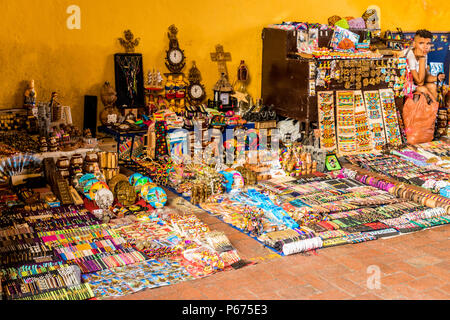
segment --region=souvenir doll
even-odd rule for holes
[[[30,112],[36,105],[36,93],[34,84],[34,80],[30,80],[27,85],[27,87],[24,94],[24,108],[28,109]]]
[[[165,96],[167,100],[174,99],[176,96],[175,83],[173,79],[173,76],[168,76],[168,78],[165,85]]]

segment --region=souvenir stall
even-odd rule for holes
[[[395,51],[387,55],[369,50],[370,37],[374,31],[361,28],[347,30],[337,26],[302,23],[283,24],[266,27],[263,32],[263,56],[262,95],[264,100],[277,106],[277,112],[284,116],[294,118],[305,123],[307,130],[313,128],[321,130],[321,138],[326,139],[328,143],[321,143],[329,150],[345,154],[363,152],[375,148],[379,150],[385,137],[383,121],[397,122],[397,114],[394,103],[401,104],[404,95],[409,93],[410,78],[406,68],[406,58],[395,58]],[[387,122],[387,129],[399,137],[388,134],[389,143],[400,143],[398,128]],[[326,135],[327,129],[337,129],[342,148],[338,146],[339,142],[331,135]],[[386,110],[382,113],[380,103],[384,103]],[[375,137],[371,137],[364,131],[371,131]]]
[[[49,102],[37,102],[33,80],[26,84],[23,107],[0,112],[0,280],[3,298],[13,300],[70,300],[105,299],[213,275],[218,272],[242,268],[254,262],[244,260],[224,232],[215,230],[198,217],[197,211],[205,211],[282,256],[340,245],[353,244],[411,232],[450,223],[450,146],[444,139],[409,145],[402,112],[403,101],[412,93],[411,76],[405,59],[396,48],[386,46],[378,25],[376,12],[368,10],[359,18],[331,16],[327,24],[287,22],[267,26],[263,31],[262,97],[252,97],[247,90],[251,71],[242,59],[234,79],[226,66],[234,56],[218,43],[208,56],[220,72],[211,92],[206,92],[201,69],[180,46],[178,36],[187,36],[173,24],[167,29],[168,45],[163,61],[167,72],[151,68],[144,70],[144,55],[137,52],[140,40],[128,29],[118,41],[126,52],[114,53],[114,81],[103,81],[99,94],[104,107],[99,114],[97,132],[73,126],[70,108],[60,104],[57,92],[53,92]],[[102,137],[111,136],[118,146],[112,150],[101,149]],[[447,136],[447,121],[437,124],[441,137]],[[190,204],[180,208],[178,201]]]

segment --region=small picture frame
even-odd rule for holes
[[[334,171],[341,170],[342,168],[340,163],[336,155],[337,154],[330,154],[326,156],[325,165],[327,170],[330,171]]]
[[[308,32],[307,30],[299,29],[297,32],[297,48],[298,52],[309,52],[311,51],[309,47],[308,46]]]
[[[131,111],[130,112],[134,115],[135,119],[139,118],[138,117],[138,109],[134,108],[129,110]]]

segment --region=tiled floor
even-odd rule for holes
[[[184,282],[170,286],[146,290],[132,295],[119,298],[123,300],[131,299],[178,300],[187,299],[191,300],[214,299],[218,300],[233,299],[396,299],[450,299],[450,225],[443,226],[410,234],[363,243],[321,249],[313,253],[281,257],[254,240],[227,225],[205,212],[195,213],[213,229],[223,230],[244,259],[257,262],[257,264],[236,270],[219,273],[206,278]]]

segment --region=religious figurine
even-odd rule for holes
[[[124,33],[124,38],[126,39],[120,38],[118,38],[119,41],[121,45],[125,48],[125,52],[128,53],[134,53],[135,51],[135,47],[139,46],[140,38],[138,38],[134,39],[134,36],[131,30],[125,30]]]
[[[100,96],[101,100],[105,107],[105,108],[100,114],[100,120],[103,125],[115,125],[118,121],[120,116],[120,112],[114,107],[114,103],[116,102],[117,98],[116,92],[107,80],[102,87]]]
[[[34,80],[30,80],[27,84],[27,87],[24,94],[24,108],[31,110],[36,106],[36,93],[34,84]]]
[[[168,39],[169,37],[169,48],[178,48],[179,46],[178,40],[177,37],[178,30],[175,25],[171,25],[170,27],[169,25]]]
[[[111,84],[107,81],[106,81],[102,87],[101,92],[101,100],[104,105],[106,108],[111,107],[113,106],[117,99],[116,91],[112,88]]]
[[[247,89],[246,87],[248,83],[249,79],[249,71],[247,65],[246,65],[244,60],[241,60],[240,64],[238,68],[237,79],[238,79],[237,84],[236,91],[242,92],[243,93],[247,93]]]

